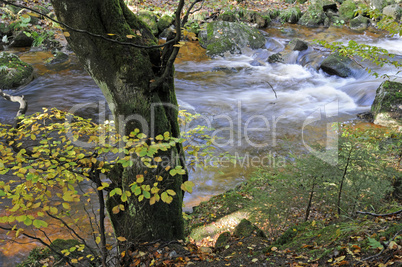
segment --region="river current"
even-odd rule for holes
[[[209,134],[221,137],[214,144],[218,152],[229,152],[239,160],[235,166],[216,158],[210,158],[207,164],[220,166],[219,170],[190,169],[190,179],[196,183],[193,194],[185,196],[186,210],[211,196],[232,188],[246,179],[254,169],[262,165],[268,167],[280,164],[289,164],[289,153],[307,150],[316,143],[325,144],[329,134],[328,125],[334,122],[345,122],[356,121],[356,114],[369,110],[375,96],[375,91],[383,80],[369,75],[365,71],[361,71],[348,78],[330,76],[315,67],[328,54],[316,45],[311,45],[307,51],[301,52],[283,51],[290,40],[296,37],[310,42],[314,39],[322,39],[345,42],[352,40],[385,48],[390,52],[402,55],[402,37],[388,37],[383,34],[374,32],[358,33],[338,28],[328,28],[309,29],[298,26],[278,25],[266,30],[267,38],[266,49],[254,50],[245,49],[241,55],[226,54],[222,57],[210,59],[205,55],[205,51],[195,43],[188,43],[182,49],[175,65],[176,71],[175,81],[177,96],[181,108],[193,113],[202,114],[194,123],[215,128]],[[42,62],[53,55],[49,52],[18,50],[13,52],[36,68],[37,78],[27,85],[17,90],[7,92],[16,95],[24,95],[29,104],[28,114],[41,111],[42,107],[55,107],[65,110],[69,110],[83,104],[104,104],[104,98],[101,91],[72,55],[69,61],[61,65],[48,67]],[[0,256],[0,266],[15,266],[14,262],[27,253],[26,248],[12,250],[10,243],[0,243],[4,257]],[[11,122],[18,108],[17,104],[0,100],[0,122]],[[270,64],[266,62],[267,55],[282,51],[284,63]],[[369,66],[380,74],[395,75],[397,71],[391,67],[378,68],[362,61],[363,66]],[[108,118],[109,113],[106,109],[104,116]],[[10,260],[5,261],[6,255]]]

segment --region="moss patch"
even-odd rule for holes
[[[16,55],[10,53],[4,52],[0,52],[0,89],[13,89],[25,84],[29,82],[33,79],[33,67],[27,63],[20,60]]]

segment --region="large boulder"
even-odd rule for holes
[[[27,63],[22,61],[15,55],[10,53],[4,52],[0,52],[0,89],[14,89],[22,85],[29,83],[33,78],[33,67]]]
[[[392,17],[393,19],[397,21],[400,20],[402,13],[402,9],[398,4],[394,4],[392,5],[391,5],[384,7],[383,12],[384,15],[388,17]]]
[[[263,47],[266,41],[264,35],[259,30],[240,23],[221,21],[216,21],[208,24],[206,30],[199,32],[199,40],[202,47],[207,49],[207,54],[210,56],[222,55],[226,52],[237,53],[241,53],[242,48],[249,47],[253,49],[257,49]]]
[[[350,58],[342,56],[338,54],[331,54],[331,55],[324,59],[320,66],[320,70],[321,69],[325,72],[331,75],[336,75],[343,78],[354,76],[362,70],[362,67],[360,66],[355,62],[350,59]]]
[[[322,5],[318,4],[314,4],[316,5],[310,5],[307,10],[303,15],[298,22],[298,24],[309,27],[318,27],[322,25],[326,24],[326,20],[330,21],[329,20],[326,15],[322,7]]]
[[[399,127],[399,129],[402,129],[402,83],[390,81],[384,81],[379,87],[376,92],[376,96],[371,108],[372,113],[374,118],[374,123],[380,125],[384,126]]]

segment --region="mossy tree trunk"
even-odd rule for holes
[[[117,44],[88,34],[65,29],[69,33],[68,42],[86,69],[101,89],[115,117],[116,125],[123,134],[127,134],[137,128],[150,137],[169,132],[175,137],[179,137],[179,126],[177,120],[177,102],[174,89],[173,68],[166,74],[165,69],[168,60],[164,54],[173,46],[163,48],[164,53],[159,49],[146,49]],[[109,198],[107,204],[110,217],[117,236],[124,236],[128,242],[133,243],[158,239],[166,240],[179,239],[183,238],[182,200],[183,194],[180,187],[186,176],[176,175],[172,177],[161,167],[154,170],[164,177],[161,187],[165,189],[172,189],[177,193],[172,203],[166,204],[161,201],[152,206],[144,201],[139,202],[134,195],[125,203],[125,211],[113,214],[110,209],[120,203],[120,199],[115,197]],[[157,40],[150,31],[126,6],[122,0],[51,0],[52,4],[60,21],[74,28],[122,41],[145,46],[156,45]],[[136,174],[144,174],[145,168],[135,164],[134,167],[126,168],[120,167],[113,170],[110,178],[114,187],[119,187],[128,190],[130,184],[136,181]],[[182,161],[183,150],[178,144],[164,155],[170,158],[172,167]],[[152,185],[156,174],[148,171],[144,180]],[[155,87],[153,81],[162,79],[164,81]],[[135,35],[132,39],[124,38],[128,35]]]

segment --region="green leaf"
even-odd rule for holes
[[[373,248],[378,249],[376,248],[383,249],[383,245],[380,242],[373,238],[368,237],[368,242],[369,240],[368,244]]]
[[[150,199],[151,195],[149,191],[143,191],[143,194],[146,199]]]
[[[39,220],[35,220],[34,219],[33,224],[36,228],[47,227],[48,227],[48,225],[45,221]]]
[[[192,193],[194,185],[195,184],[191,181],[187,181],[185,182],[181,185],[181,189],[184,191],[189,192],[187,193]]]
[[[173,198],[166,193],[168,192],[163,192],[161,195],[161,200],[166,203],[169,204],[172,202]]]

